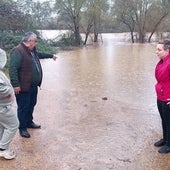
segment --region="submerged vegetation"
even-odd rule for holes
[[[31,0],[0,0],[0,18],[1,22],[0,27],[0,47],[8,51],[12,49],[17,44],[18,44],[24,32],[29,31],[54,29],[55,30],[71,30],[71,35],[61,37],[60,40],[47,41],[39,38],[38,48],[42,51],[52,51],[56,51],[59,47],[63,49],[74,46],[86,45],[88,39],[90,35],[94,35],[90,37],[93,42],[98,42],[99,36],[101,33],[108,32],[114,33],[115,32],[130,32],[132,43],[138,42],[142,43],[147,42],[151,42],[154,34],[161,35],[159,38],[164,38],[162,33],[167,31],[167,37],[170,36],[170,0],[120,0],[68,0],[70,1],[62,0],[57,0],[51,1],[47,0],[42,2]],[[85,39],[82,41],[81,33],[85,34]]]

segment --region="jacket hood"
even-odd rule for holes
[[[6,52],[4,50],[0,49],[0,69],[2,70],[4,67],[7,61]]]

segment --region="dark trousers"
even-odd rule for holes
[[[168,103],[164,102],[163,102],[159,100],[157,100],[157,105],[160,115],[162,122],[163,138],[166,142],[167,145],[170,146],[170,106],[166,104]]]
[[[30,90],[27,92],[20,92],[20,93],[16,95],[16,99],[18,107],[17,110],[19,122],[19,129],[26,129],[28,125],[30,125],[33,121],[33,116],[34,106],[36,105],[37,99],[38,87],[36,86],[31,86]]]

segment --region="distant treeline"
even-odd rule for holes
[[[42,2],[30,0],[1,0],[0,3],[0,34],[8,33],[16,36],[15,40],[17,41],[18,36],[29,30],[48,29],[65,29],[69,30],[73,33],[67,43],[71,43],[71,45],[77,45],[86,44],[89,37],[89,35],[93,34],[93,40],[91,41],[98,42],[98,35],[103,32],[131,32],[131,39],[132,43],[137,42],[143,43],[151,41],[153,34],[160,34],[163,32],[170,32],[170,0],[125,0],[71,0],[67,1],[63,0],[57,0],[51,1],[47,0]],[[86,34],[84,42],[81,38],[80,33]],[[145,36],[148,32],[150,35]],[[1,40],[1,47],[3,42]],[[9,46],[12,44],[8,44]]]

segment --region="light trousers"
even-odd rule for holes
[[[12,105],[7,105],[9,106],[0,106],[0,148],[3,149],[7,149],[9,148],[9,144],[10,144],[13,138],[17,131],[19,124],[17,116],[17,112],[15,110]]]

